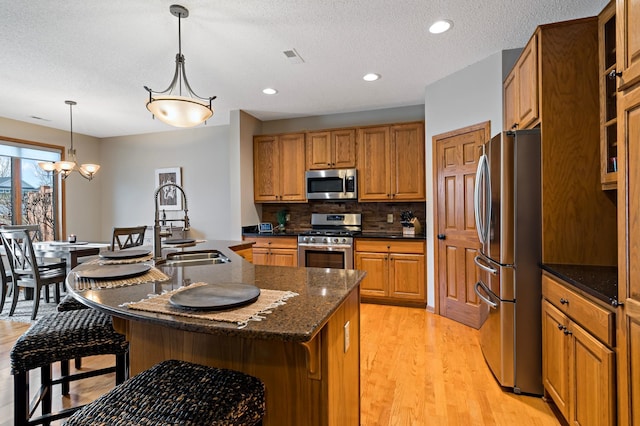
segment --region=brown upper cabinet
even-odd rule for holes
[[[307,170],[337,169],[356,168],[356,129],[339,129],[341,130],[310,132],[306,134],[306,148]]]
[[[616,48],[616,18],[615,1],[611,1],[598,16],[599,71],[600,87],[600,138],[601,158],[600,165],[602,190],[615,189],[617,185],[618,156],[617,151],[618,144],[617,129],[617,73]]]
[[[373,127],[359,128],[357,139],[358,147],[359,201],[425,201],[425,157],[424,122],[409,123]]]
[[[535,33],[523,50],[518,60],[504,82],[504,129],[508,130],[525,129],[534,127],[537,123],[539,115],[538,74],[538,59],[537,36]]]
[[[306,197],[304,177],[305,157],[305,133],[300,133],[291,134],[260,136],[254,137],[254,202],[306,202]]]
[[[619,53],[617,60],[619,69],[616,71],[620,72],[618,90],[626,90],[635,85],[640,83],[640,36],[637,28],[640,21],[640,3],[636,0],[617,0],[617,6],[616,17],[618,32],[617,44]]]

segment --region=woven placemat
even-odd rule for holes
[[[76,291],[110,288],[124,287],[153,281],[158,282],[166,281],[171,278],[153,266],[149,271],[141,275],[129,278],[113,280],[99,280],[83,278],[79,278],[75,273],[73,283]]]
[[[222,311],[198,311],[178,308],[170,304],[169,300],[171,296],[181,291],[203,285],[208,285],[204,282],[200,282],[158,295],[150,295],[150,297],[137,302],[133,302],[122,305],[130,309],[195,318],[226,322],[236,323],[241,328],[246,327],[249,321],[261,321],[276,308],[285,304],[287,300],[299,294],[293,292],[265,289],[260,289],[260,295],[255,302],[245,306]]]

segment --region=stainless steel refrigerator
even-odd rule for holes
[[[488,306],[489,314],[480,331],[481,348],[487,363],[500,385],[519,393],[539,395],[543,394],[541,349],[541,156],[540,129],[503,132],[486,143],[478,164],[474,201],[476,226],[481,244],[480,252],[475,258],[479,279],[475,286],[476,295]]]

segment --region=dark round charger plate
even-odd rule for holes
[[[193,239],[168,239],[161,242],[164,244],[171,245],[184,244],[188,244],[193,243],[196,241]]]
[[[151,265],[140,263],[135,264],[102,265],[94,265],[88,266],[77,272],[77,276],[80,278],[100,280],[109,280],[129,278],[144,274],[151,269]]]
[[[148,249],[123,249],[125,250],[108,251],[104,251],[99,253],[99,258],[110,259],[129,259],[146,256],[152,252]]]
[[[172,295],[169,300],[170,304],[177,307],[182,308],[198,310],[221,310],[239,307],[255,302],[258,298],[260,294],[260,289],[253,285],[241,283],[217,283],[215,284],[208,284],[183,290]]]

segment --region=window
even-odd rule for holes
[[[43,240],[54,240],[59,232],[60,217],[59,210],[60,202],[59,179],[54,174],[43,171],[37,164],[41,161],[59,161],[63,147],[57,148],[25,141],[19,141],[0,139],[0,225],[40,224]]]

